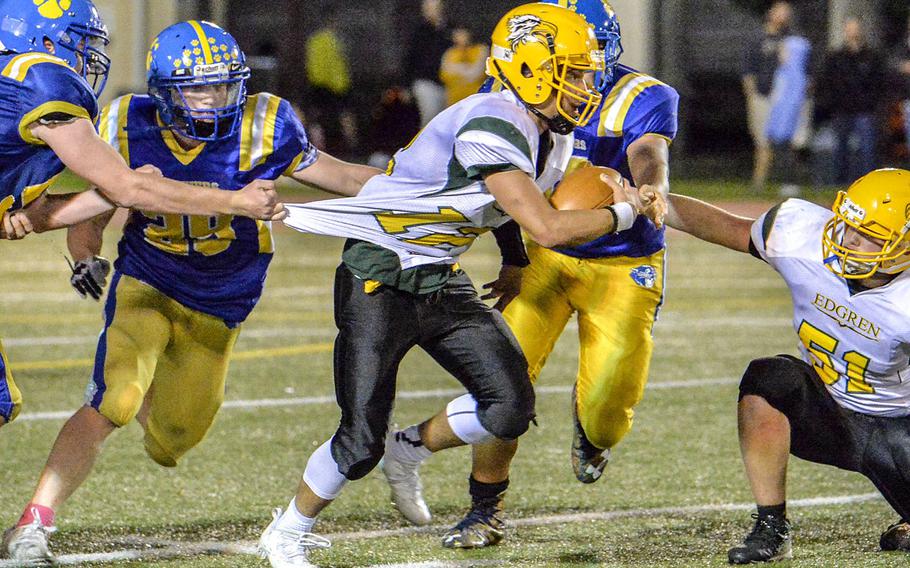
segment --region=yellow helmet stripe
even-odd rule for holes
[[[203,52],[206,64],[213,64],[214,60],[212,54],[208,40],[199,22],[195,20],[190,20],[188,22],[196,32],[198,38]]]

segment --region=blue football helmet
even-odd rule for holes
[[[103,50],[109,42],[108,30],[91,0],[0,0],[0,52],[26,53],[31,52],[46,53],[45,38],[54,44],[54,54],[83,76],[98,97],[103,91],[110,67],[110,60]]]
[[[595,75],[595,82],[599,91],[603,92],[613,84],[614,69],[623,51],[619,22],[613,9],[607,0],[540,0],[544,3],[557,5],[568,8],[580,14],[593,26],[598,43],[604,52],[605,70]]]
[[[202,141],[222,140],[235,134],[240,125],[247,93],[246,83],[251,74],[244,55],[236,40],[224,29],[210,22],[190,20],[169,26],[154,39],[147,57],[147,74],[148,92],[155,102],[162,122],[185,137]]]

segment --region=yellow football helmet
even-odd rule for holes
[[[584,125],[590,120],[601,101],[601,95],[592,84],[585,89],[580,89],[566,80],[567,73],[571,70],[596,73],[604,70],[604,58],[593,29],[582,16],[564,7],[539,3],[520,5],[504,15],[494,29],[492,36],[491,54],[486,63],[487,74],[503,83],[528,106],[530,111],[545,119],[553,130],[564,135],[577,126]],[[559,114],[555,120],[544,116],[532,106],[547,102],[554,93]],[[565,96],[579,107],[577,116],[566,112],[562,105]]]
[[[835,273],[847,279],[865,279],[877,273],[895,275],[910,267],[910,171],[899,169],[880,169],[871,172],[854,182],[846,191],[839,192],[833,206],[834,216],[826,225],[823,234],[823,250],[826,266]],[[854,250],[844,245],[844,236],[848,226],[867,238],[882,243],[879,250],[870,252]]]

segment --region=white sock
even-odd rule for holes
[[[292,498],[286,510],[279,519],[277,524],[277,528],[287,531],[300,532],[311,532],[316,519],[305,516],[299,511],[296,505],[296,498]]]
[[[403,430],[398,430],[393,433],[394,441],[386,448],[386,452],[392,456],[396,460],[410,464],[416,464],[420,463],[429,457],[433,453],[422,444],[417,425],[413,425]]]

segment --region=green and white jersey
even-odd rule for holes
[[[371,178],[356,197],[288,205],[289,214],[284,223],[298,231],[359,239],[379,245],[397,253],[403,269],[430,264],[454,264],[479,235],[508,221],[509,217],[500,209],[484,183],[484,177],[491,173],[513,170],[523,171],[536,180],[542,191],[550,189],[562,178],[573,150],[573,137],[549,133],[541,137],[529,111],[509,92],[475,94],[450,107],[432,120],[410,144],[395,154],[386,173]],[[540,140],[552,146],[537,177]]]
[[[803,200],[790,199],[762,215],[753,225],[751,238],[757,251],[785,280],[791,293],[794,312],[793,325],[800,339],[800,350],[803,360],[812,365],[836,402],[846,408],[864,414],[897,417],[910,415],[910,271],[906,271],[884,286],[852,293],[845,280],[828,269],[822,256],[822,230],[833,214],[830,210]]]

